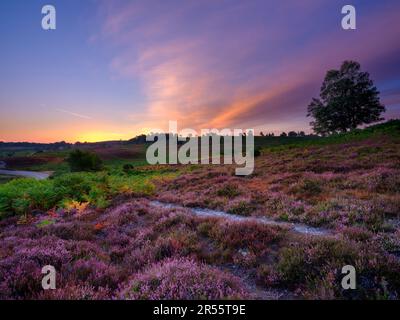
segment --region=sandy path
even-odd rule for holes
[[[51,172],[39,172],[29,171],[7,170],[1,169],[0,171],[0,175],[6,175],[19,176],[37,179],[38,180],[43,180],[48,178],[51,174]]]
[[[323,236],[333,234],[329,230],[308,226],[304,224],[296,223],[285,222],[279,221],[264,217],[254,217],[242,216],[214,210],[198,208],[191,208],[180,206],[175,204],[159,202],[160,201],[151,201],[152,205],[160,207],[174,209],[172,208],[184,209],[189,210],[192,214],[200,216],[209,217],[217,217],[224,218],[228,220],[237,221],[253,221],[265,224],[272,225],[276,225],[280,226],[287,227],[291,230],[297,233],[316,236]]]

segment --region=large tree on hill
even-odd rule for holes
[[[382,120],[380,116],[385,110],[385,106],[380,103],[378,90],[374,85],[367,72],[361,72],[359,63],[354,61],[344,61],[340,70],[330,70],[327,72],[320,91],[320,99],[314,97],[308,107],[308,112],[307,116],[312,116],[315,120],[310,123],[316,133],[325,135],[337,132],[345,132],[356,128],[362,124],[367,124]]]

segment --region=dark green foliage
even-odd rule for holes
[[[123,170],[124,172],[128,172],[134,169],[134,166],[131,164],[127,164],[123,165]]]
[[[102,162],[98,155],[94,153],[77,149],[77,150],[72,151],[67,159],[71,172],[90,171],[98,171],[102,169]]]
[[[232,198],[237,196],[240,195],[240,192],[237,185],[227,184],[217,191],[217,195],[220,196]]]
[[[0,186],[0,219],[9,215],[24,215],[29,213],[33,210],[37,210],[46,211],[52,208],[62,206],[64,202],[74,201],[83,202],[89,202],[99,207],[105,204],[105,200],[109,192],[110,184],[106,176],[93,173],[68,173],[52,179],[38,181],[38,180],[23,178],[14,180],[4,185]]]
[[[368,73],[360,71],[360,63],[353,61],[344,61],[340,70],[329,70],[326,75],[322,85],[319,99],[313,98],[308,107],[308,116],[312,116],[315,120],[310,123],[316,133],[324,135],[356,129],[358,125],[368,124],[382,120],[380,116],[385,110],[379,99],[379,92],[370,79]]]

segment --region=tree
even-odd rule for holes
[[[325,135],[337,132],[344,132],[355,129],[362,124],[367,124],[383,120],[380,116],[385,110],[385,106],[380,103],[379,96],[379,92],[370,79],[369,73],[360,71],[360,63],[353,61],[344,61],[339,70],[330,70],[327,72],[320,91],[320,99],[314,97],[308,107],[308,112],[307,116],[312,116],[315,120],[310,123],[316,133]]]
[[[85,171],[97,171],[102,169],[102,162],[98,155],[94,153],[77,149],[69,153],[67,160],[69,165],[72,172]]]
[[[280,137],[287,137],[287,136],[286,132],[282,132],[280,135]]]
[[[290,131],[288,134],[289,137],[297,137],[297,133],[294,131]]]

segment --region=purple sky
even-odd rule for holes
[[[254,128],[258,131],[271,132],[302,130],[309,132],[309,119],[305,116],[308,103],[317,95],[326,71],[332,68],[338,68],[343,60],[358,60],[364,70],[369,71],[381,94],[382,101],[387,107],[386,119],[400,117],[400,2],[396,0],[371,1],[293,0],[280,1],[254,0],[206,0],[130,1],[126,0],[106,1],[49,1],[57,8],[57,31],[43,31],[40,25],[42,1],[5,0],[0,3],[0,39],[2,46],[0,53],[0,140],[7,141],[88,141],[131,138],[138,133],[167,128],[168,120],[177,120],[180,128]],[[341,7],[346,4],[354,4],[357,14],[357,29],[345,31],[341,27]]]

